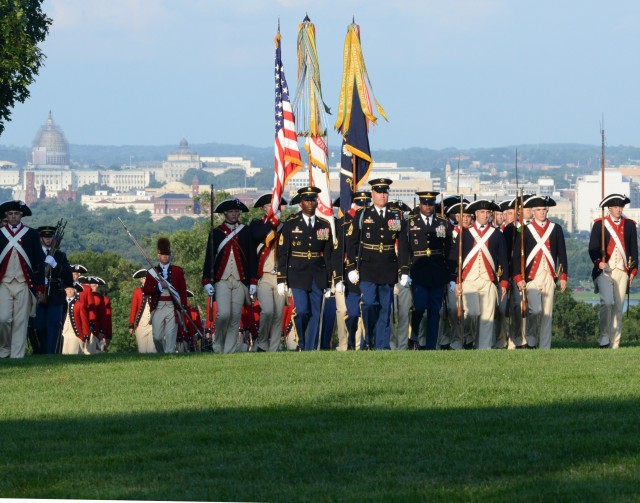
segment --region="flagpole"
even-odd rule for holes
[[[604,120],[604,116],[602,117],[601,132],[601,200],[604,200],[605,194],[605,143]],[[606,262],[605,232],[604,219],[605,221],[605,210],[603,205],[601,213],[602,218],[601,223],[601,251],[602,261]]]

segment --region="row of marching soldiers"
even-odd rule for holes
[[[216,316],[207,315],[206,326],[215,333],[214,352],[246,351],[247,345],[239,335],[244,310],[259,303],[258,333],[253,348],[257,351],[334,349],[431,349],[550,348],[555,289],[566,290],[568,267],[563,228],[546,217],[555,202],[547,196],[525,195],[499,204],[486,200],[468,201],[449,196],[436,205],[437,192],[416,192],[420,202],[413,210],[388,201],[391,179],[370,180],[371,191],[355,193],[351,210],[335,221],[335,238],[330,224],[316,216],[319,188],[303,187],[291,203],[300,205],[300,211],[281,222],[277,215],[269,215],[270,194],[265,194],[253,205],[265,210],[265,217],[245,226],[238,219],[248,208],[238,200],[226,200],[215,211],[224,214],[224,222],[210,233],[201,280],[212,306],[217,306]],[[618,347],[620,338],[621,299],[637,271],[637,246],[634,222],[621,216],[623,206],[629,202],[625,195],[611,194],[599,204],[609,212],[605,220],[596,220],[588,251],[594,264],[593,278],[601,293],[600,347]],[[598,231],[604,225],[604,254]],[[287,327],[292,325],[294,341],[287,337]],[[286,318],[293,306],[293,319],[289,325]],[[337,324],[337,344],[333,343],[334,328]]]

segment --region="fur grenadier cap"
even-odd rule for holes
[[[610,194],[601,201],[599,205],[600,208],[611,207],[617,206],[618,207],[624,207],[625,205],[630,203],[630,199],[626,195],[618,194]]]
[[[171,248],[170,241],[168,238],[162,237],[158,239],[157,244],[157,253],[161,255],[171,255]]]

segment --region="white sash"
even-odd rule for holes
[[[169,291],[174,301],[181,305],[181,298],[179,293],[171,283],[163,277],[162,280],[166,282],[168,286]],[[158,284],[160,284],[160,278],[156,269],[152,268],[148,269],[148,273],[155,279]]]
[[[555,261],[551,255],[550,251],[546,245],[546,242],[549,238],[552,231],[555,226],[554,222],[549,222],[548,227],[541,238],[535,229],[530,229],[531,234],[535,240],[536,244],[530,254],[527,257],[526,264],[527,268],[539,251],[542,251],[544,255],[549,261],[549,265],[552,271],[555,269]],[[527,227],[534,225],[531,222]],[[551,274],[555,275],[555,272]]]
[[[26,234],[29,229],[26,225],[13,237],[6,227],[2,227],[2,232],[8,241],[7,245],[4,248],[0,254],[0,263],[2,263],[9,252],[14,249],[21,255],[30,269],[32,269],[32,266],[28,257],[23,247],[17,242]]]
[[[218,246],[216,254],[219,254],[226,244],[236,235],[237,235],[244,226],[244,224],[239,224],[231,233],[227,235],[223,241]]]
[[[627,265],[627,259],[625,251],[624,246],[621,242],[618,234],[613,228],[607,218],[605,218],[604,223],[605,227],[609,232],[611,236],[615,243],[615,245],[618,249],[623,259],[623,263],[626,271]],[[622,225],[622,220],[621,223]]]
[[[486,243],[495,230],[493,227],[489,227],[486,233],[483,237],[480,237],[475,227],[470,227],[469,230],[475,241],[475,243],[472,249],[463,261],[463,270],[467,266],[470,261],[474,259],[476,255],[480,252],[484,255],[492,268],[492,271],[495,272],[495,263],[486,245]]]

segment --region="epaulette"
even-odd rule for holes
[[[412,220],[416,218],[417,217],[419,216],[417,214],[413,214],[411,215],[406,219],[408,220]]]
[[[291,215],[287,218],[286,222],[287,221],[290,221],[298,218],[300,216],[296,213],[295,213]]]
[[[596,218],[594,221],[594,223],[601,221],[602,221],[602,217],[598,217],[600,218]]]

